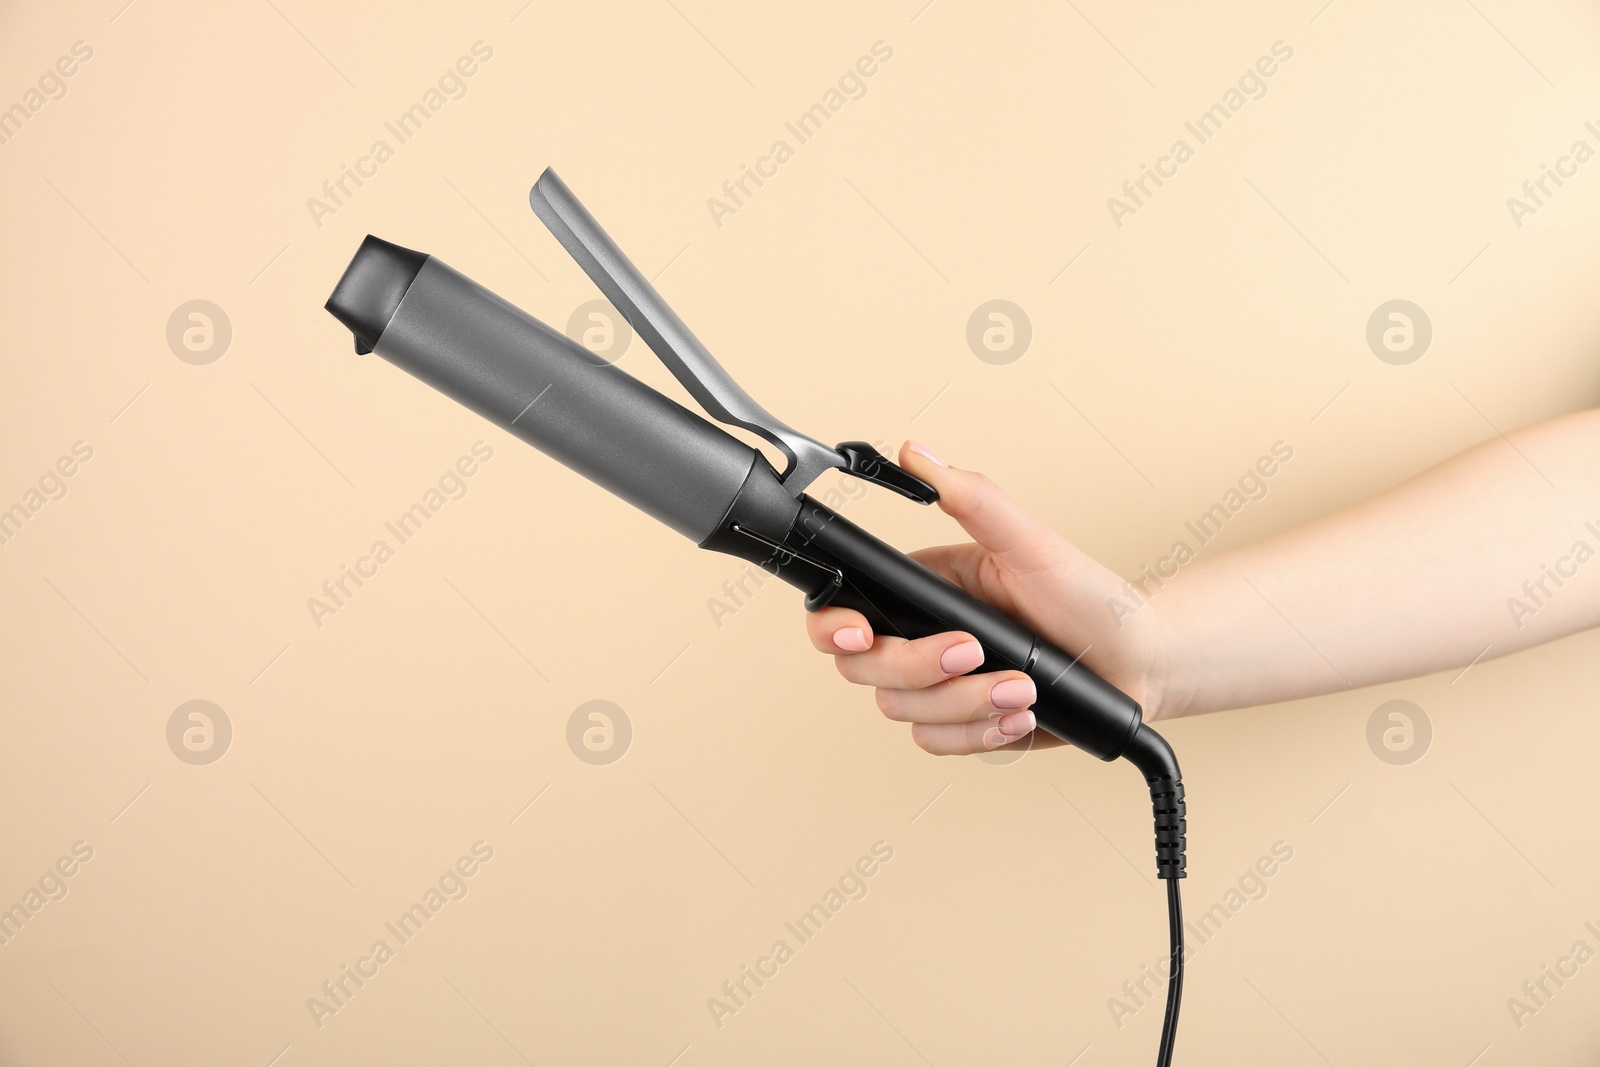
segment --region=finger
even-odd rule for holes
[[[920,689],[973,670],[983,662],[984,654],[981,646],[969,633],[951,632],[911,641],[880,636],[869,651],[835,657],[838,670],[847,680],[860,684],[893,689]]]
[[[811,640],[816,650],[835,655],[861,653],[871,648],[874,641],[873,629],[861,613],[841,607],[825,607],[817,611],[807,613],[806,626]]]
[[[899,722],[956,723],[991,720],[1030,707],[1037,698],[1034,682],[1019,670],[962,676],[922,689],[877,689],[876,702],[886,718]]]
[[[956,724],[915,723],[912,727],[913,740],[920,747],[933,755],[964,755],[989,751],[1025,739],[1032,728],[1032,711],[1016,713],[1029,721],[1028,727],[1013,734],[995,724],[987,721]]]
[[[958,522],[975,541],[1019,570],[1026,570],[1046,564],[1036,555],[1044,544],[1053,551],[1062,551],[1065,545],[1051,529],[1024,509],[983,474],[949,466],[926,446],[914,441],[907,441],[899,454],[900,465],[938,490],[940,508]]]

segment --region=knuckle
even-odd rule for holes
[[[909,665],[897,665],[890,673],[885,683],[895,688],[903,690],[918,690],[927,688],[930,683],[928,679],[918,676],[918,672]]]
[[[899,712],[899,701],[894,690],[882,687],[875,689],[874,694],[875,703],[880,711],[886,718],[897,721],[901,719]]]
[[[924,674],[922,651],[911,644],[904,645],[900,654],[884,664],[887,677],[894,687],[908,690],[925,688],[931,682]]]
[[[975,476],[971,489],[968,502],[968,512],[972,515],[976,515],[992,507],[1001,492],[997,484],[985,474],[979,473]]]

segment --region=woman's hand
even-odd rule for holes
[[[1161,626],[1152,603],[1118,623],[1109,603],[1124,596],[1124,582],[1024,510],[983,475],[950,467],[924,446],[908,441],[899,453],[900,465],[939,490],[941,509],[957,521],[976,543],[935,547],[910,553],[913,558],[1062,648],[1081,656],[1084,663],[1144,706],[1146,722],[1162,717]],[[816,649],[834,656],[839,671],[848,681],[875,687],[878,706],[889,719],[911,723],[913,740],[928,752],[942,755],[981,752],[1022,740],[1035,729],[1033,681],[1018,670],[968,674],[982,663],[983,649],[968,633],[944,633],[913,641],[872,632],[865,618],[854,610],[830,607],[807,615],[807,629]],[[1041,732],[1035,744],[1059,744],[1055,738]]]

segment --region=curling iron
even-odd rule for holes
[[[368,235],[325,305],[354,335],[357,353],[375,353],[708,549],[742,558],[804,592],[807,611],[837,604],[863,613],[875,631],[913,639],[955,630],[971,634],[985,649],[980,671],[1016,668],[1034,680],[1038,727],[1104,761],[1127,758],[1146,778],[1154,809],[1158,877],[1167,883],[1172,956],[1158,1065],[1169,1064],[1181,993],[1183,950],[1178,880],[1185,877],[1185,803],[1178,763],[1164,739],[1141,720],[1141,706],[1065,651],[804,494],[823,472],[834,468],[927,506],[938,499],[933,488],[859,440],[830,447],[778,420],[743,390],[699,341],[552,170],[546,170],[529,193],[535,214],[708,414],[724,424],[744,428],[772,445],[785,459],[780,473],[764,454],[485,289],[439,260]]]

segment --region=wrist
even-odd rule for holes
[[[1192,674],[1185,669],[1188,626],[1188,616],[1182,604],[1177,582],[1170,582],[1158,597],[1148,600],[1142,621],[1148,625],[1149,652],[1142,704],[1145,712],[1144,721],[1152,723],[1178,718],[1193,710],[1197,696]]]

